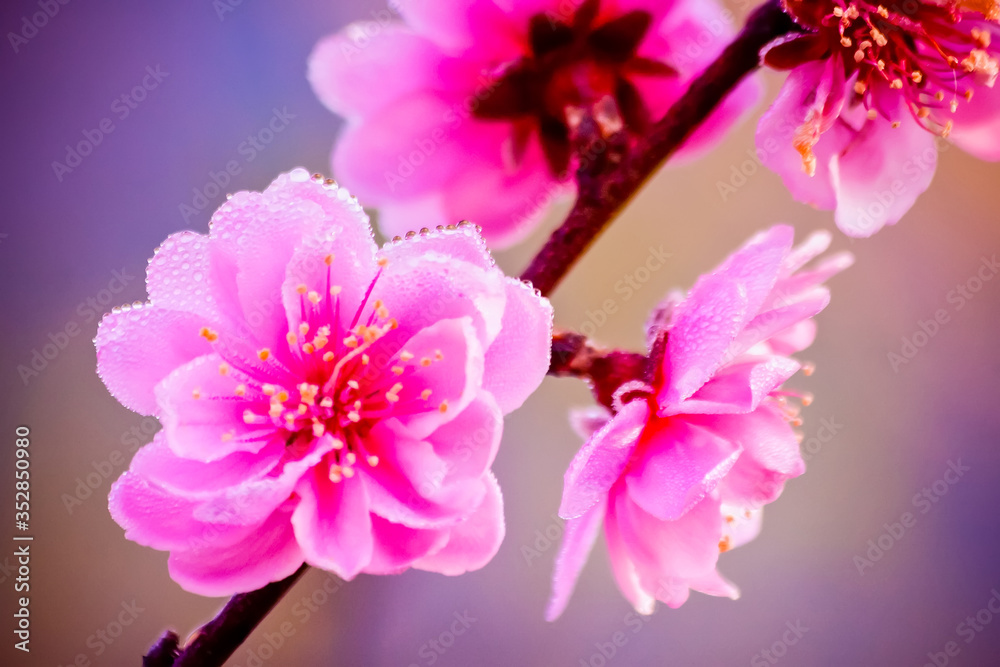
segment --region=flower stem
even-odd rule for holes
[[[580,256],[645,182],[681,145],[739,83],[744,77],[760,66],[760,50],[772,40],[798,29],[783,10],[778,0],[768,0],[751,14],[742,30],[717,59],[692,83],[687,91],[635,146],[623,162],[600,177],[581,171],[578,177],[578,198],[567,219],[552,235],[521,276],[544,295],[550,294]]]
[[[597,401],[614,412],[613,401],[615,393],[624,383],[635,380],[647,380],[649,364],[646,355],[619,350],[605,351],[593,346],[583,334],[568,332],[558,332],[553,335],[552,348],[552,355],[548,374],[559,377],[576,377],[586,379],[591,382],[591,388]]]
[[[233,596],[214,619],[200,628],[190,642],[182,649],[178,649],[178,635],[168,630],[144,658],[142,667],[217,667],[222,666],[309,567],[304,564],[295,573],[281,581],[274,582],[258,590]]]

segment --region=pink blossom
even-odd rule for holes
[[[404,23],[361,21],[320,42],[309,60],[309,80],[324,105],[347,120],[333,153],[334,174],[366,202],[380,208],[379,223],[388,235],[402,233],[416,224],[431,227],[464,219],[475,220],[493,248],[512,244],[529,233],[552,201],[573,191],[572,137],[581,117],[591,113],[610,128],[621,126],[638,135],[684,93],[692,79],[721,52],[732,32],[730,16],[711,0],[425,0],[397,3]],[[750,81],[737,90],[686,144],[688,155],[717,139],[757,98],[757,83]]]
[[[1000,4],[993,0],[917,1],[882,6],[864,0],[785,0],[784,6],[805,32],[779,41],[765,52],[765,62],[775,68],[791,70],[778,98],[759,123],[756,140],[765,164],[779,174],[795,199],[822,209],[835,209],[836,224],[849,236],[868,237],[887,224],[895,224],[930,185],[943,137],[983,160],[1000,160],[1000,89],[994,86],[998,73]]]
[[[388,574],[412,567],[453,575],[483,566],[494,555],[504,534],[501,495],[490,468],[500,442],[503,416],[517,408],[540,383],[550,362],[551,308],[526,284],[504,276],[494,265],[476,228],[466,223],[414,236],[378,249],[361,206],[343,189],[299,169],[278,177],[263,193],[238,192],[214,214],[209,236],[184,231],[167,238],[148,267],[149,304],[118,309],[102,320],[96,340],[99,373],[112,394],[131,410],[160,419],[163,428],[112,487],[109,511],[133,542],[170,552],[170,575],[186,590],[215,597],[255,589],[291,574],[304,562],[351,580],[357,573]]]
[[[816,331],[811,317],[827,306],[830,292],[820,283],[852,263],[849,254],[833,255],[806,272],[799,269],[826,249],[831,237],[820,232],[792,250],[793,229],[778,225],[754,237],[713,272],[701,277],[686,298],[671,296],[650,324],[650,349],[657,371],[652,387],[632,382],[618,390],[615,416],[590,412],[574,416],[574,426],[587,440],[568,468],[559,515],[568,519],[546,618],[553,620],[562,613],[602,523],[616,582],[624,595],[640,613],[651,613],[656,599],[676,608],[687,600],[690,590],[736,598],[739,591],[716,571],[719,554],[755,538],[760,528],[761,508],[778,497],[786,480],[805,471],[794,430],[798,412],[780,386],[802,366],[788,356],[810,345]]]

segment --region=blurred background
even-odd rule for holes
[[[803,426],[809,468],[767,512],[761,538],[721,557],[720,570],[743,589],[739,602],[693,594],[687,605],[638,622],[613,583],[603,545],[598,544],[565,615],[552,625],[541,620],[563,524],[555,518],[564,470],[579,444],[563,417],[570,407],[590,404],[588,389],[576,381],[548,379],[529,403],[509,419],[495,470],[506,495],[507,536],[498,556],[484,569],[457,579],[418,571],[339,584],[321,571],[309,572],[228,665],[712,665],[1000,665],[1000,621],[987,604],[1000,605],[1000,353],[996,331],[1000,318],[998,184],[1000,169],[951,149],[943,152],[934,184],[900,225],[855,243],[836,233],[834,245],[857,254],[857,266],[832,281],[833,303],[820,317],[819,338],[803,357],[817,364],[817,374],[790,383],[817,396]],[[144,651],[167,626],[184,635],[212,616],[223,603],[181,591],[167,576],[166,554],[129,543],[106,511],[107,489],[159,426],[122,408],[97,378],[92,340],[100,314],[118,304],[144,299],[144,264],[162,238],[183,228],[203,232],[226,190],[262,189],[279,173],[299,165],[325,174],[339,122],[316,101],[305,79],[305,61],[316,40],[355,19],[373,20],[387,9],[381,0],[299,1],[67,2],[34,33],[23,22],[41,10],[37,0],[15,0],[0,8],[4,140],[0,264],[4,291],[0,361],[2,428],[0,535],[14,536],[13,485],[15,426],[31,427],[31,654],[13,650],[14,546],[0,548],[0,663],[8,665],[137,665]],[[589,321],[604,344],[640,348],[646,312],[673,286],[685,288],[755,231],[780,220],[793,223],[800,234],[832,226],[832,216],[794,203],[776,176],[752,164],[753,121],[746,121],[706,158],[659,174],[553,296],[558,326],[579,328]],[[559,218],[558,210],[542,230],[497,260],[510,274],[519,272]],[[209,184],[232,160],[240,169],[223,192]],[[659,271],[640,271],[653,247],[671,256]],[[628,275],[646,282],[626,300],[613,286]],[[90,154],[70,161],[66,147],[99,136]],[[773,98],[781,79],[766,75],[768,95]],[[907,511],[914,517],[907,528],[895,527]]]

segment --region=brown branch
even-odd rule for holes
[[[613,411],[613,397],[619,387],[629,381],[636,380],[648,381],[649,362],[647,357],[639,353],[616,350],[606,351],[594,346],[581,334],[569,332],[557,332],[553,337],[551,363],[547,374],[559,377],[575,377],[588,380],[595,397],[600,403]]]
[[[219,667],[232,655],[307,569],[308,565],[302,565],[295,573],[283,580],[269,584],[258,590],[233,596],[214,619],[200,628],[190,642],[178,652],[177,646],[178,638],[174,632],[168,631],[143,659],[143,667]]]
[[[798,29],[781,7],[778,0],[769,0],[753,12],[741,32],[723,52],[691,85],[688,90],[639,143],[621,165],[600,179],[582,171],[578,179],[578,198],[567,219],[552,235],[521,276],[545,295],[550,294],[576,261],[645,182],[681,145],[739,83],[744,77],[760,66],[760,49],[775,39]]]

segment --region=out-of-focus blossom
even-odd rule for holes
[[[767,166],[778,173],[796,199],[822,209],[835,209],[836,224],[848,235],[863,238],[900,219],[931,182],[936,166],[939,142],[945,138],[974,155],[987,160],[1000,160],[1000,91],[995,86],[1000,50],[1000,5],[994,0],[909,0],[900,3],[880,4],[859,0],[784,0],[784,7],[805,32],[780,40],[765,51],[764,61],[774,68],[791,70],[777,100],[760,121],[757,133],[758,152]]]
[[[573,192],[574,136],[583,118],[591,117],[608,133],[623,128],[634,140],[684,93],[694,77],[719,54],[732,33],[731,16],[710,0],[422,0],[396,3],[405,23],[357,23],[319,43],[309,61],[309,78],[320,100],[347,121],[333,154],[334,175],[369,204],[380,208],[379,224],[388,235],[403,233],[417,223],[428,227],[468,219],[478,223],[491,247],[511,245],[529,232],[553,200]],[[739,88],[685,144],[688,155],[716,140],[757,97],[757,83],[749,81]]]
[[[649,330],[651,356],[656,370],[652,385],[630,382],[617,391],[615,415],[587,413],[575,415],[574,426],[587,440],[568,468],[559,514],[568,521],[557,564],[547,617],[551,620],[561,615],[602,524],[615,577],[622,592],[640,613],[650,613],[657,599],[674,608],[686,602],[691,588],[712,595],[738,597],[737,588],[716,571],[719,554],[755,538],[760,528],[761,508],[778,497],[786,480],[805,471],[793,425],[798,423],[797,410],[787,399],[797,396],[780,388],[802,366],[788,356],[810,345],[816,330],[811,318],[827,305],[830,293],[821,283],[851,263],[850,255],[833,255],[809,270],[799,270],[828,247],[830,236],[820,232],[793,250],[791,227],[777,226],[755,237],[714,271],[701,277],[686,298],[672,295],[653,316]]]
[[[150,303],[116,310],[102,320],[96,341],[99,373],[112,394],[130,409],[159,418],[164,429],[138,454],[110,492],[110,511],[132,541],[169,552],[170,575],[188,591],[214,596],[255,589],[290,575],[304,562],[350,579],[359,573],[396,573],[412,567],[454,575],[483,566],[496,552],[504,532],[501,493],[490,469],[500,441],[504,415],[517,408],[540,383],[549,364],[551,307],[526,284],[504,276],[494,265],[475,227],[467,224],[431,231],[378,249],[362,207],[344,190],[300,169],[278,177],[264,193],[238,192],[214,214],[209,235],[184,232],[169,236],[150,261],[147,278]]]

